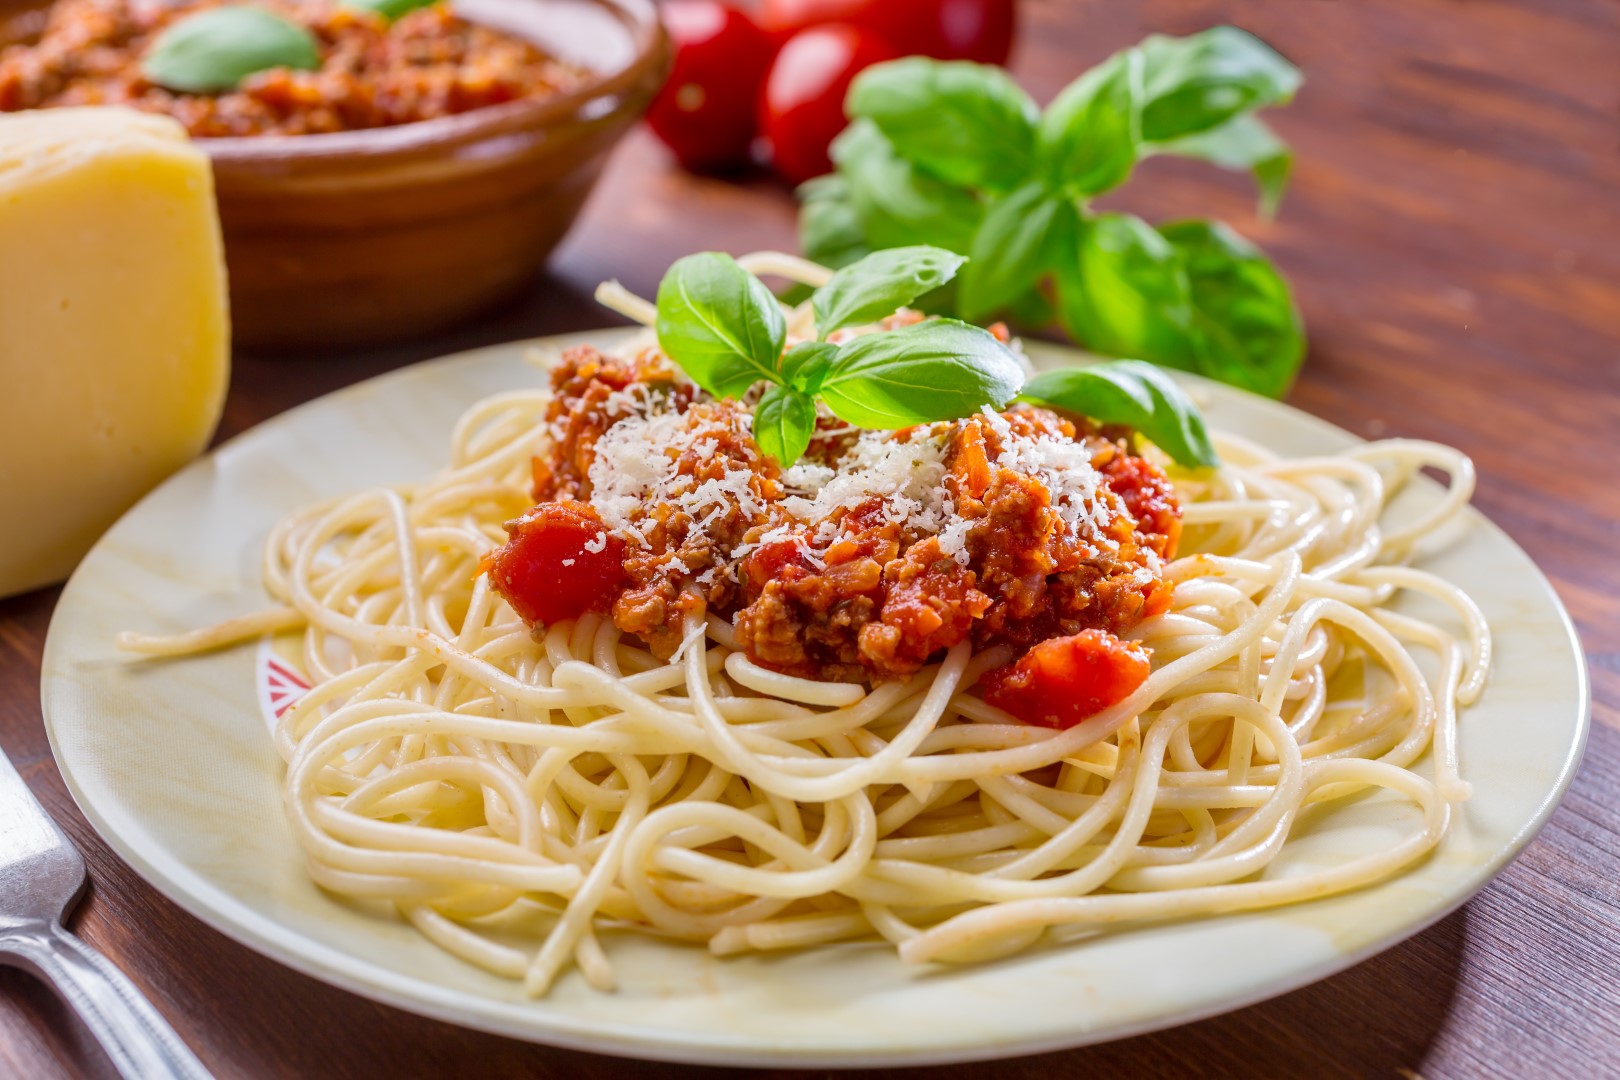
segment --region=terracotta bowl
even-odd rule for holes
[[[582,63],[599,75],[575,92],[391,128],[309,136],[198,140],[212,158],[226,244],[235,342],[248,348],[331,347],[402,339],[454,324],[510,294],[531,278],[572,224],[611,148],[643,111],[668,74],[669,46],[650,0],[459,0],[458,14],[532,39],[555,55]]]
[[[496,302],[528,282],[570,227],[612,147],[643,111],[666,77],[671,51],[651,0],[455,0],[459,15],[531,39],[553,54],[582,64],[598,75],[575,92],[391,128],[309,136],[197,140],[212,158],[229,268],[234,340],[247,348],[330,348],[402,339],[451,325]],[[0,46],[38,32],[42,0],[0,0]]]

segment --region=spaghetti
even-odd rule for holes
[[[956,642],[910,674],[860,683],[788,675],[752,660],[727,619],[688,613],[672,660],[595,612],[532,631],[480,570],[530,503],[531,457],[545,434],[550,395],[538,390],[500,394],[474,405],[455,427],[448,469],[420,485],[362,492],[294,513],[267,539],[264,584],[280,607],[209,630],[167,638],[125,635],[120,644],[147,654],[180,655],[301,626],[304,667],[315,688],[282,715],[274,739],[286,764],[286,805],[315,882],[340,895],[391,901],[423,935],[453,954],[543,994],[570,963],[597,989],[614,985],[601,934],[627,929],[705,943],[717,954],[796,948],[879,935],[907,961],[975,961],[1028,948],[1048,930],[1270,907],[1362,887],[1398,873],[1437,846],[1468,787],[1457,771],[1456,713],[1481,693],[1490,661],[1490,633],[1473,601],[1448,582],[1408,565],[1419,543],[1466,506],[1474,481],[1467,457],[1431,443],[1391,439],[1325,457],[1283,460],[1236,436],[1218,436],[1220,469],[1172,475],[1181,510],[1180,554],[1156,570],[1172,588],[1167,609],[1144,617],[1125,635],[1152,656],[1151,674],[1123,699],[1062,730],[1022,723],[983,699],[980,679],[1013,659],[1011,647]],[[1400,842],[1305,872],[1267,875],[1305,808],[1383,788],[1415,806],[1414,827]],[[1449,474],[1448,491],[1420,520],[1392,528],[1383,519],[1392,494],[1424,467]],[[1398,593],[1423,594],[1450,608],[1459,631],[1394,610]],[[818,284],[824,270],[771,255],[754,266]],[[644,322],[652,315],[645,302],[606,286],[604,299]]]

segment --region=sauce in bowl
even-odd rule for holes
[[[181,93],[154,84],[142,70],[142,59],[163,29],[196,12],[219,5],[217,0],[62,0],[50,8],[33,39],[0,50],[0,111],[69,106],[116,104],[173,116],[196,138],[323,134],[393,126],[459,114],[489,106],[568,93],[584,85],[593,74],[582,66],[552,56],[534,42],[501,29],[461,19],[444,3],[410,12],[391,22],[376,13],[324,0],[263,0],[258,4],[309,30],[318,43],[320,67],[309,71],[276,67],[249,76],[235,89],[213,94]]]

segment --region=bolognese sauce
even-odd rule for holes
[[[276,67],[248,76],[237,89],[215,94],[179,93],[155,84],[142,73],[142,60],[161,31],[191,14],[220,5],[218,0],[58,0],[27,39],[0,50],[0,111],[84,105],[122,105],[173,116],[196,138],[315,134],[392,126],[452,115],[516,100],[566,92],[583,84],[590,72],[557,59],[519,36],[457,18],[445,3],[410,12],[391,22],[378,14],[326,0],[263,0],[257,4],[309,30],[317,41],[321,66],[309,71]]]
[[[621,580],[592,574],[605,596],[576,596],[574,614],[599,609],[665,659],[678,651],[691,617],[715,614],[731,623],[738,647],[754,662],[778,671],[819,680],[868,681],[907,677],[949,646],[968,639],[979,649],[1010,645],[1016,660],[984,681],[992,702],[1031,722],[1063,727],[1127,696],[1149,673],[1144,652],[1117,637],[1169,606],[1172,588],[1161,572],[1180,539],[1180,513],[1170,483],[1159,467],[1134,451],[1130,433],[1028,405],[894,432],[858,431],[823,414],[805,458],[784,471],[753,442],[749,401],[711,400],[653,348],[623,360],[581,345],[554,368],[544,447],[534,460],[535,498],[540,505],[587,506],[623,550]],[[533,604],[498,577],[493,584],[522,612]],[[508,548],[523,541],[521,521]]]

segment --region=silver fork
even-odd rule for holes
[[[86,867],[79,853],[34,798],[4,753],[0,750],[0,961],[28,970],[50,982],[94,1034],[122,1076],[132,1080],[154,1078],[209,1080],[211,1076],[143,995],[109,960],[63,928],[63,920],[80,899],[87,881]]]

